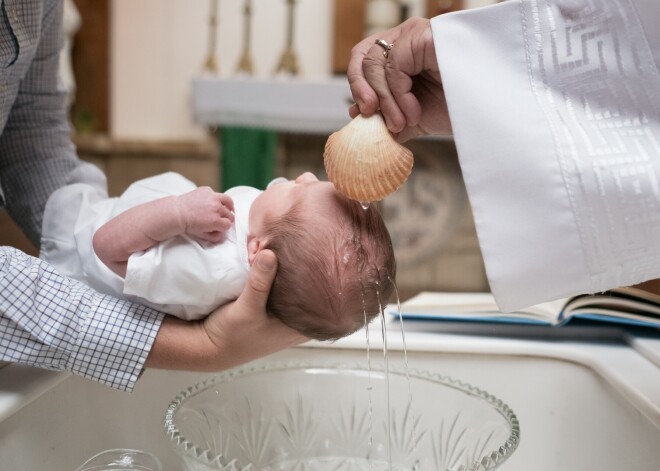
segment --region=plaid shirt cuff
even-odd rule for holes
[[[67,370],[79,375],[89,378],[116,389],[127,391],[132,390],[143,371],[145,362],[161,324],[164,315],[154,309],[94,293],[88,315],[82,326],[76,347],[67,360]]]
[[[0,359],[55,370],[66,370],[120,390],[131,391],[140,375],[163,319],[165,315],[153,309],[98,293],[82,283],[62,276],[51,266],[41,260],[29,256],[15,249],[2,247],[0,251]]]

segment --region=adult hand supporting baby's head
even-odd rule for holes
[[[263,250],[258,255],[251,268],[246,286],[238,299],[217,309],[202,321],[185,321],[166,315],[147,359],[146,367],[195,371],[215,371],[231,368],[309,340],[266,312],[266,304],[277,269],[277,258],[271,250]]]
[[[258,255],[250,271],[247,284],[239,298],[235,302],[221,307],[204,320],[203,325],[209,338],[222,354],[222,358],[216,358],[222,368],[229,368],[304,342],[308,339],[296,331],[290,328],[277,319],[267,314],[266,306],[271,287],[277,270],[277,258],[271,250],[261,250]]]

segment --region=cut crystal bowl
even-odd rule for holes
[[[239,368],[210,378],[183,391],[170,404],[165,415],[165,431],[189,471],[229,470],[236,471],[353,470],[376,471],[479,471],[498,469],[518,447],[520,432],[517,417],[509,406],[486,391],[454,379],[425,371],[405,370],[353,364],[301,363],[288,362]]]

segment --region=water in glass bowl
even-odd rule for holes
[[[288,462],[281,462],[276,464],[272,467],[266,467],[263,471],[287,471],[302,470],[327,471],[335,471],[339,470],[346,471],[390,471],[415,471],[406,469],[399,467],[390,467],[388,462],[369,460],[365,458],[326,457],[322,458],[312,458],[304,460],[295,460]]]
[[[388,376],[382,364],[365,365],[280,363],[245,367],[229,371],[189,388],[174,399],[165,415],[166,432],[189,471],[238,470],[339,470],[478,471],[496,469],[511,455],[518,445],[520,429],[515,414],[504,402],[484,391],[463,382],[432,373],[412,370],[407,373],[391,367]]]

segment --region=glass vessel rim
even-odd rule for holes
[[[308,370],[315,369],[324,370],[349,371],[354,370],[367,371],[368,365],[359,362],[297,361],[283,361],[244,365],[216,374],[196,383],[182,391],[169,403],[164,416],[164,431],[179,453],[198,463],[221,470],[239,470],[237,461],[228,459],[223,454],[215,454],[210,450],[192,443],[185,437],[174,423],[174,416],[178,409],[187,400],[214,386],[225,384],[237,379],[257,374],[293,370]],[[486,402],[505,418],[511,428],[508,438],[496,449],[477,459],[481,467],[474,471],[494,469],[500,466],[517,448],[520,438],[520,428],[517,416],[505,402],[486,391],[461,380],[427,370],[409,369],[407,373],[401,366],[390,366],[388,370],[389,374],[405,376],[419,380],[428,381],[452,388]],[[385,373],[384,365],[371,363],[371,373]]]

